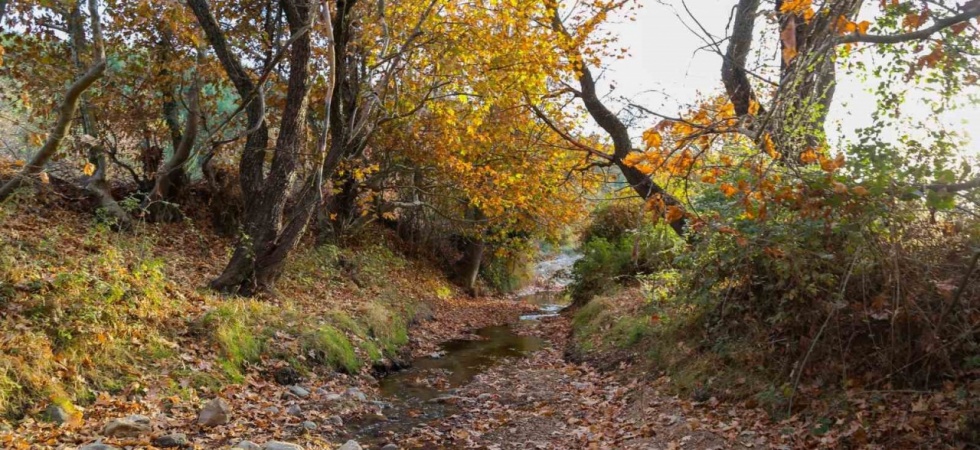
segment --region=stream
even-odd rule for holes
[[[510,323],[478,329],[473,332],[480,339],[460,339],[444,342],[439,351],[427,357],[415,359],[410,368],[387,376],[379,380],[381,395],[385,401],[379,402],[380,414],[363,418],[351,428],[357,430],[352,437],[371,448],[385,444],[397,436],[407,434],[416,426],[454,414],[457,410],[455,393],[456,389],[469,383],[479,374],[494,366],[509,360],[525,357],[545,347],[547,343],[538,337],[518,335]],[[515,300],[530,303],[538,307],[538,312],[521,316],[522,321],[537,320],[558,315],[563,306],[562,290],[571,282],[570,269],[580,255],[565,252],[540,262],[535,266],[535,283],[515,294]]]

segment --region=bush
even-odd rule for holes
[[[647,225],[636,231],[625,230],[621,233],[613,233],[609,236],[619,236],[614,240],[591,232],[586,234],[590,239],[584,243],[581,249],[583,257],[576,262],[572,271],[573,281],[569,288],[574,305],[580,306],[586,303],[593,297],[620,283],[636,279],[636,275],[656,272],[670,267],[677,253],[679,241],[665,225]]]
[[[587,242],[600,238],[612,242],[617,242],[625,236],[650,224],[650,217],[644,215],[645,208],[641,201],[634,202],[608,202],[597,208],[591,215],[589,224],[582,233],[581,242]]]

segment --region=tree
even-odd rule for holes
[[[260,68],[263,75],[255,81],[236,53],[206,0],[190,0],[188,4],[239,96],[248,119],[244,147],[239,166],[239,176],[246,203],[243,232],[230,261],[220,276],[210,283],[215,290],[249,295],[271,289],[281,270],[286,257],[305,229],[320,193],[318,182],[320,175],[316,169],[306,176],[301,187],[293,193],[292,183],[302,165],[301,157],[307,147],[304,130],[309,94],[312,84],[310,69],[316,4],[307,0],[287,0],[277,3],[268,2],[262,5],[264,16],[285,15],[290,37],[276,55],[266,59]],[[270,136],[263,85],[284,52],[288,54],[289,71],[276,143],[271,152],[271,165],[266,166]],[[269,37],[274,39],[278,23],[268,23]],[[236,36],[249,45],[260,36]],[[342,22],[346,10],[341,2],[337,16]],[[327,37],[331,36],[331,22],[326,20]],[[255,12],[245,8],[241,13],[245,16]],[[287,203],[294,206],[287,212]],[[330,70],[336,69],[331,61]]]
[[[584,10],[580,15],[592,14],[588,19],[584,19],[575,32],[570,31],[562,19],[557,0],[546,0],[551,26],[557,36],[559,46],[574,69],[578,89],[567,88],[575,97],[579,98],[591,117],[608,135],[612,142],[612,153],[589,149],[587,153],[603,160],[603,165],[614,165],[620,171],[636,194],[644,199],[664,203],[661,214],[666,214],[667,208],[679,209],[683,207],[679,200],[651,177],[650,173],[645,173],[627,161],[627,157],[634,149],[628,127],[603,102],[598,96],[595,79],[589,66],[591,62],[584,57],[583,50],[587,45],[590,35],[609,13],[620,9],[630,3],[628,0],[583,2],[579,7]],[[686,217],[682,214],[672,214],[668,219],[671,228],[680,236],[686,235]],[[593,54],[598,51],[593,48],[587,51]],[[543,113],[538,113],[542,118],[548,120]]]
[[[58,116],[55,124],[51,129],[43,145],[17,175],[6,183],[0,189],[0,201],[4,201],[17,189],[22,186],[29,180],[43,171],[46,164],[56,155],[62,142],[68,133],[72,122],[81,102],[83,93],[104,75],[106,68],[106,64],[101,27],[97,4],[95,0],[88,1],[95,52],[95,58],[84,73],[73,82],[66,92],[58,111]],[[81,50],[77,42],[83,39],[81,25],[75,18],[72,37],[76,42],[73,47],[76,57]],[[81,17],[79,12],[81,1],[72,10],[76,17]],[[95,179],[104,178],[104,168]],[[114,201],[108,202],[104,206],[112,207]],[[77,60],[80,67],[80,55]]]

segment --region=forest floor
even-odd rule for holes
[[[273,298],[254,299],[220,296],[204,288],[226,259],[231,241],[216,234],[202,221],[143,226],[133,234],[119,234],[94,225],[90,213],[73,209],[64,194],[52,193],[0,207],[0,410],[0,449],[229,448],[247,440],[267,449],[334,449],[353,439],[368,449],[679,449],[752,448],[953,448],[950,432],[970,407],[954,389],[917,393],[857,393],[823,416],[774,421],[764,409],[747,404],[675,395],[669,377],[639,364],[622,363],[602,370],[565,358],[572,326],[567,316],[518,320],[539,307],[515,298],[469,298],[446,283],[444,274],[432,265],[400,254],[397,241],[375,232],[377,242],[348,249],[303,246],[295,253]],[[385,390],[385,381],[371,367],[380,351],[389,358],[432,363],[455,339],[481,339],[473,332],[506,323],[509,333],[538,338],[541,343],[528,351],[497,358],[455,386],[444,383],[452,370],[470,370],[465,364],[426,375],[438,396],[409,404]],[[227,414],[202,426],[202,411],[219,397]]]

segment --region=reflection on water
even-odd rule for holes
[[[353,436],[363,443],[385,444],[390,436],[406,433],[416,426],[452,414],[456,407],[451,401],[439,401],[451,393],[452,389],[467,384],[477,375],[506,359],[523,357],[544,347],[545,343],[541,338],[517,335],[508,324],[480,329],[474,333],[481,338],[477,340],[454,340],[443,343],[438,357],[417,358],[410,369],[388,375],[380,380],[380,390],[385,399],[391,402],[390,406],[382,410],[383,416],[379,421],[377,416],[364,418],[353,422],[350,429],[356,430]]]
[[[453,340],[442,344],[443,355],[437,358],[429,357],[416,360],[412,368],[383,378],[380,383],[381,392],[384,396],[404,400],[429,400],[443,394],[446,389],[462,386],[503,358],[520,357],[542,348],[545,342],[537,337],[516,335],[508,325],[480,329],[475,333],[483,339],[477,340]],[[427,383],[423,378],[434,374],[440,379],[437,387]]]
[[[508,359],[524,357],[544,347],[545,343],[541,338],[517,335],[508,324],[480,329],[475,332],[479,339],[471,340],[454,340],[443,343],[437,355],[415,360],[410,369],[388,375],[379,381],[381,394],[391,403],[382,409],[383,416],[371,416],[352,421],[348,427],[362,444],[383,444],[393,437],[410,432],[416,426],[451,415],[458,409],[449,396],[455,388],[465,385],[487,369]],[[536,269],[538,283],[518,295],[520,300],[539,307],[536,313],[522,316],[520,320],[539,320],[543,318],[557,316],[565,301],[562,290],[570,282],[569,269],[582,255],[570,253],[562,253],[551,259],[539,263]]]

